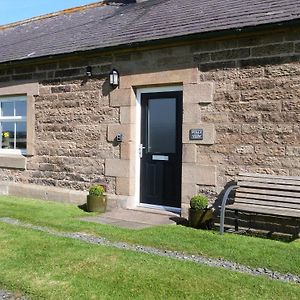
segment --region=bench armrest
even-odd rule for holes
[[[224,233],[224,229],[225,211],[225,207],[228,200],[229,194],[234,190],[238,188],[237,184],[232,186],[228,187],[224,194],[222,201],[221,211],[220,218],[220,234],[222,234]]]

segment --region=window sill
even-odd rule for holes
[[[8,154],[0,153],[0,168],[5,168],[18,169],[25,170],[26,168],[26,157],[20,154]]]

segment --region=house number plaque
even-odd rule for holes
[[[203,129],[190,129],[189,134],[189,139],[192,140],[203,140]]]

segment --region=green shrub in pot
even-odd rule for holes
[[[94,185],[90,187],[88,196],[87,197],[87,210],[90,212],[105,212],[106,210],[107,202],[107,198],[105,194],[104,196],[105,191],[105,187],[99,184],[98,185]]]
[[[212,209],[208,207],[209,202],[207,197],[206,196],[202,194],[198,194],[198,195],[193,196],[190,201],[189,218],[189,225],[194,228],[210,229],[212,226]]]
[[[202,210],[206,208],[207,208],[208,204],[208,199],[205,195],[199,194],[194,196],[193,196],[190,201],[190,207],[193,209],[198,210]]]

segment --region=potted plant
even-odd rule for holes
[[[208,208],[208,199],[205,195],[199,194],[194,196],[193,196],[190,201],[189,218],[189,224],[191,227],[199,229],[199,228],[204,229],[211,229],[212,227],[212,221],[213,217],[212,212],[212,208]]]
[[[2,137],[3,135],[2,144],[2,148],[7,149],[11,148],[10,147],[9,141],[10,137],[10,133],[8,132],[3,132]]]
[[[87,210],[90,212],[105,212],[106,210],[107,202],[107,198],[105,194],[104,196],[105,188],[101,185],[92,185],[94,186],[90,187],[88,196],[87,197]]]

